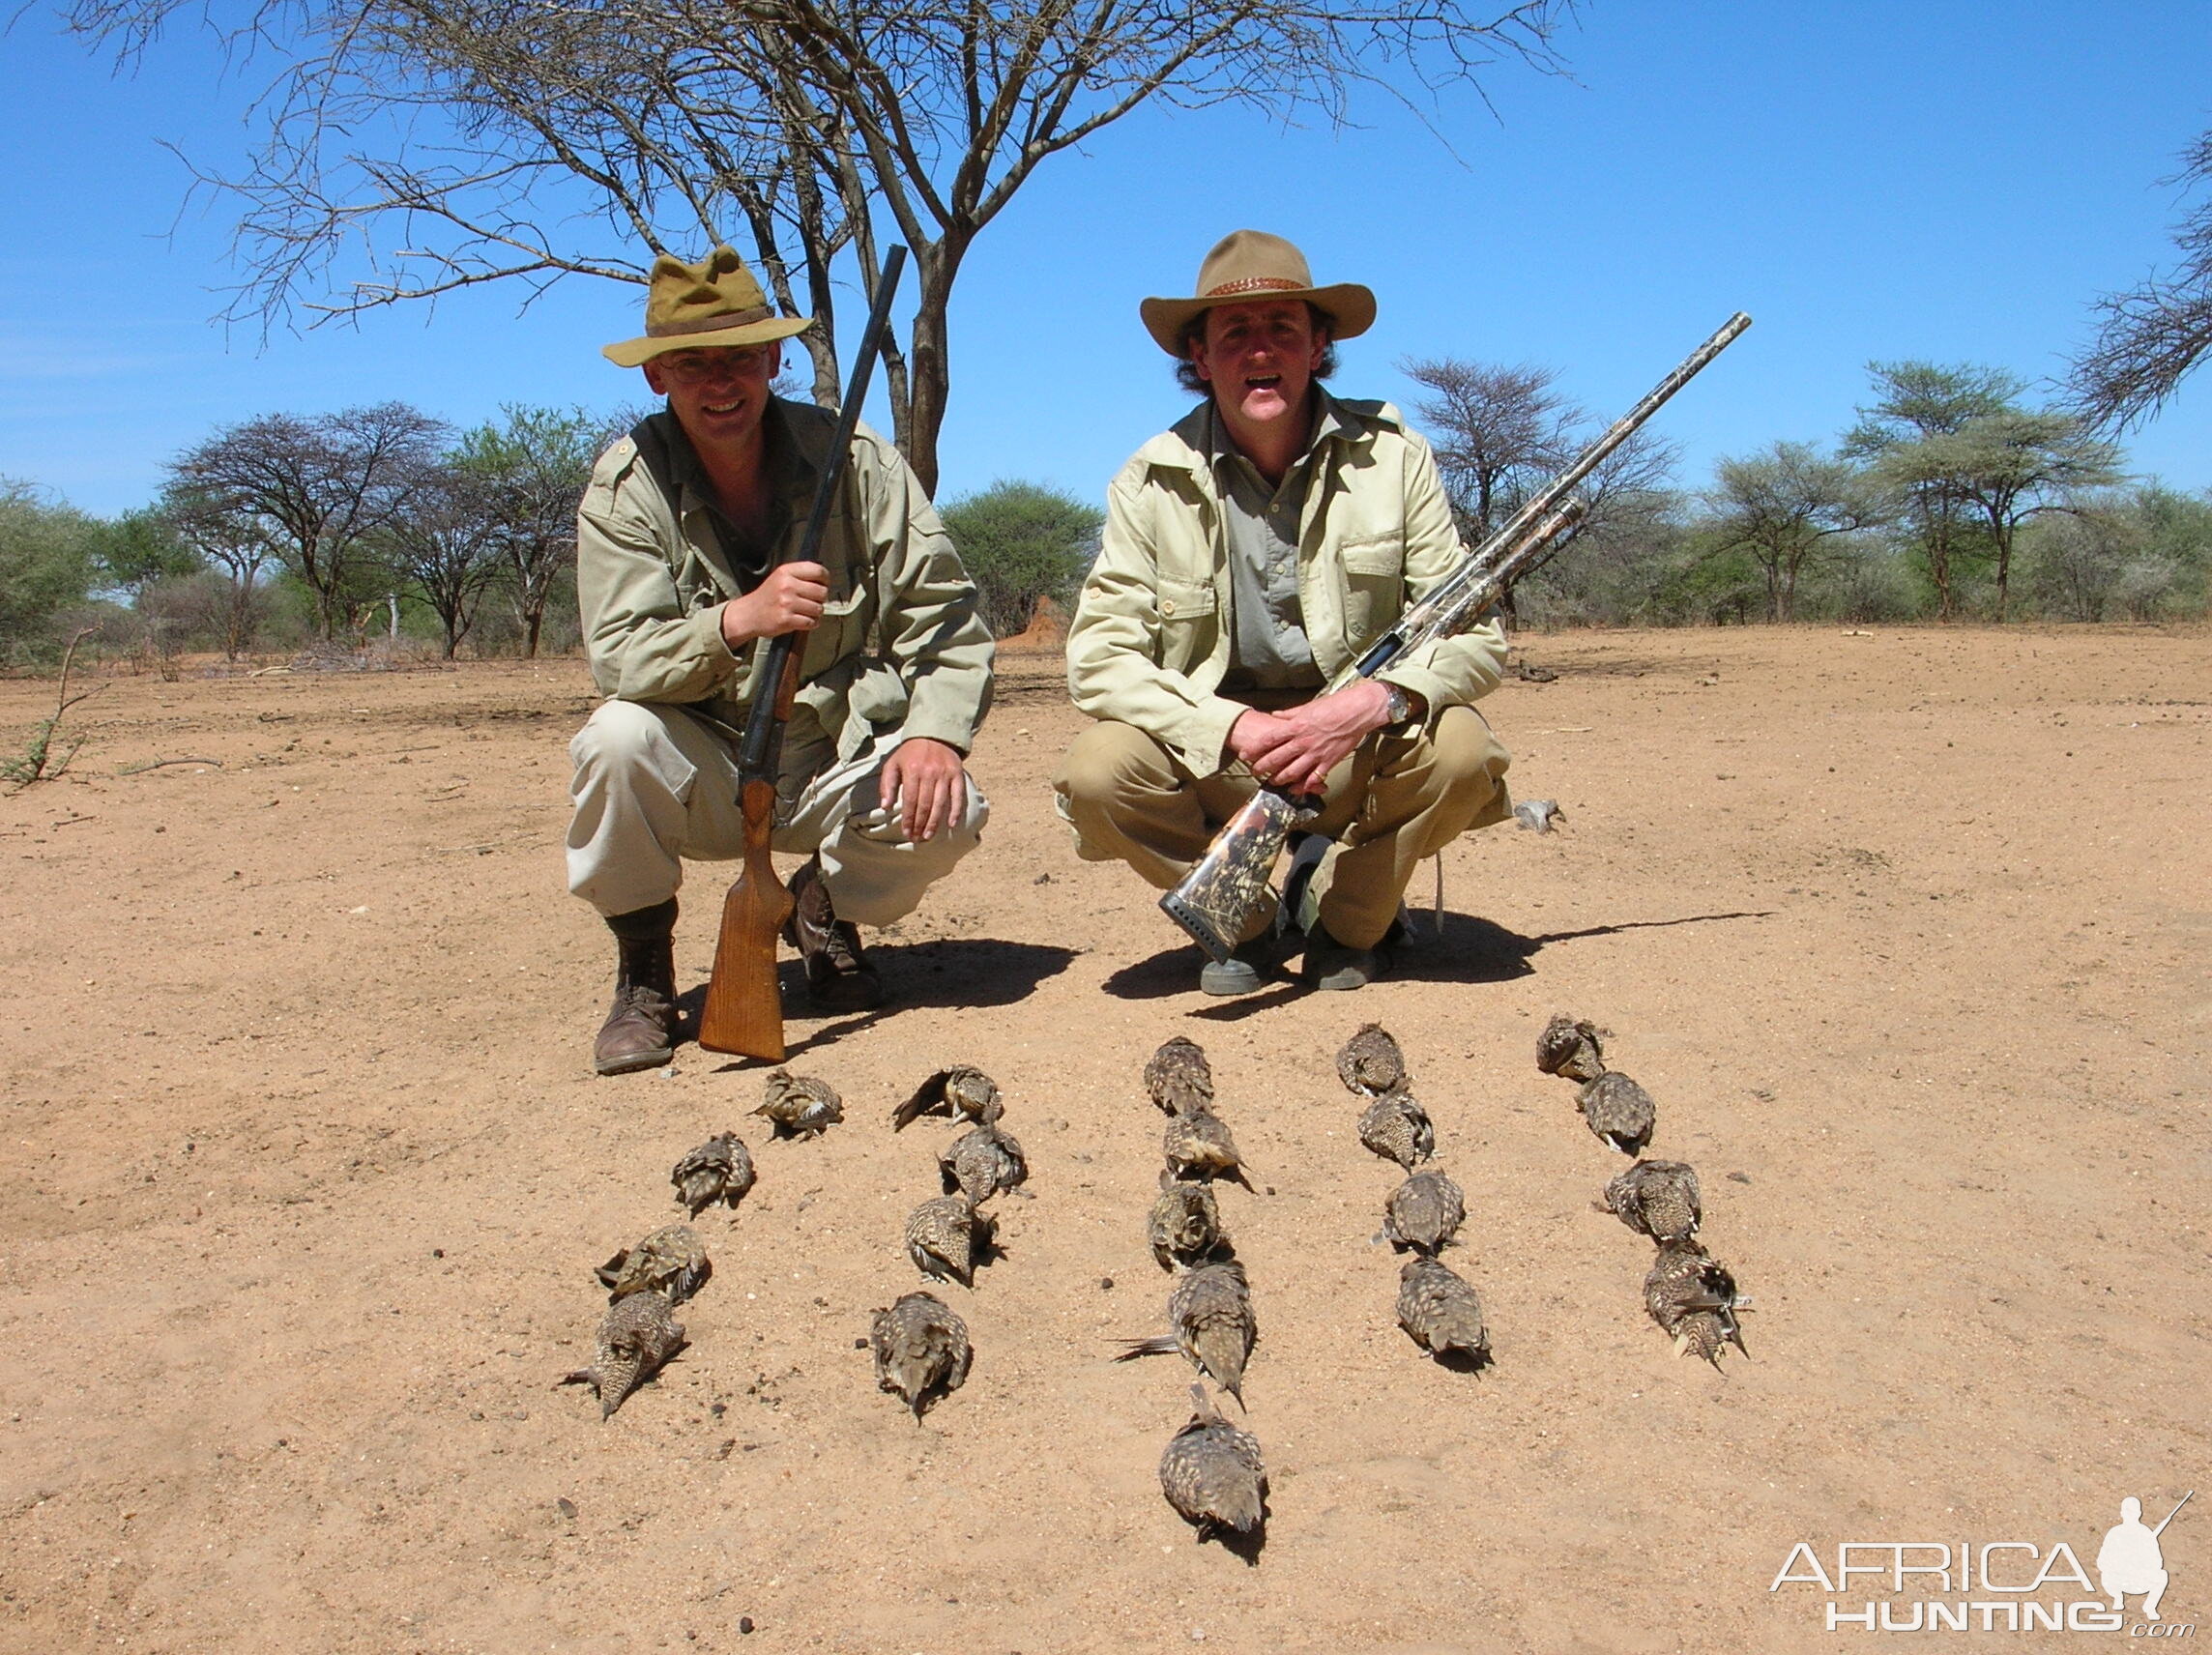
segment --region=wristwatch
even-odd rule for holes
[[[1385,728],[1402,726],[1410,722],[1412,716],[1412,704],[1408,692],[1399,685],[1385,682],[1382,683],[1386,695],[1386,711]]]

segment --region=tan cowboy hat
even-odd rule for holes
[[[1187,322],[1207,309],[1227,303],[1283,298],[1306,300],[1331,317],[1331,338],[1345,339],[1365,332],[1375,320],[1376,301],[1370,289],[1354,282],[1314,287],[1306,258],[1295,245],[1279,237],[1253,230],[1237,230],[1222,240],[1208,254],[1198,273],[1197,297],[1186,299],[1148,298],[1141,303],[1140,313],[1150,334],[1169,354],[1181,357],[1180,335]]]
[[[717,246],[702,264],[690,265],[665,254],[655,260],[651,273],[647,302],[645,336],[603,346],[602,355],[619,365],[633,368],[659,355],[683,349],[742,346],[787,338],[811,326],[812,318],[776,316],[770,307],[760,285],[733,248]]]

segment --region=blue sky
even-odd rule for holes
[[[1783,439],[1829,441],[1850,421],[1870,358],[1999,363],[2033,381],[2054,373],[2087,330],[2087,302],[2164,262],[2180,199],[2156,182],[2212,118],[2212,5],[1857,0],[1763,6],[1588,0],[1563,41],[1571,79],[1499,68],[1488,84],[1497,114],[1463,97],[1436,114],[1450,151],[1403,113],[1371,101],[1356,131],[1283,131],[1245,114],[1140,114],[1047,164],[977,243],[956,292],[941,497],[1025,477],[1095,497],[1125,455],[1186,405],[1134,314],[1142,295],[1187,292],[1206,247],[1241,224],[1284,233],[1305,247],[1320,280],[1365,280],[1380,297],[1378,327],[1346,348],[1337,390],[1404,400],[1403,356],[1437,355],[1557,364],[1570,392],[1610,417],[1738,307],[1757,327],[1661,418],[1696,485],[1715,459]],[[643,392],[596,347],[637,331],[637,288],[571,281],[519,316],[520,294],[493,291],[272,340],[209,322],[234,274],[221,203],[186,200],[189,173],[165,143],[217,169],[243,154],[253,73],[226,75],[209,44],[188,31],[157,46],[134,74],[119,76],[32,11],[0,43],[0,471],[99,512],[148,500],[169,456],[221,424],[276,410],[313,412],[396,397],[465,424],[509,401],[614,407]],[[2129,444],[2134,469],[2192,489],[2212,485],[2212,368]]]

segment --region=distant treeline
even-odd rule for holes
[[[1675,450],[1648,433],[1617,451],[1585,490],[1592,507],[1580,535],[1510,595],[1512,619],[1536,626],[1825,621],[2194,619],[2206,614],[2212,553],[2212,492],[2184,493],[2128,476],[2119,448],[2063,410],[2028,405],[2024,385],[1999,369],[1908,362],[1872,364],[1871,397],[1833,447],[1795,441],[1720,461],[1703,488],[1681,487]],[[93,649],[168,671],[188,652],[239,659],[310,648],[360,652],[374,638],[430,655],[566,653],[577,648],[573,510],[597,451],[638,417],[519,405],[465,432],[399,402],[317,416],[270,415],[223,429],[174,458],[158,500],[107,520],[46,500],[31,483],[0,480],[0,668],[45,664],[80,627],[102,622]],[[1401,364],[1423,390],[1412,410],[1434,443],[1463,537],[1476,544],[1587,442],[1596,422],[1557,392],[1556,371],[1441,358]],[[946,504],[944,514],[1001,635],[1028,626],[1041,597],[1067,604],[1095,547],[1101,513],[1090,503],[1033,483],[1004,482]]]

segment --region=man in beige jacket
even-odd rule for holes
[[[1124,860],[1159,889],[1174,887],[1261,780],[1324,800],[1311,847],[1327,846],[1309,877],[1295,876],[1293,912],[1258,911],[1234,957],[1203,968],[1200,987],[1226,996],[1259,988],[1277,930],[1304,934],[1303,974],[1320,987],[1355,990],[1382,971],[1405,889],[1417,863],[1464,832],[1510,814],[1502,777],[1510,760],[1470,704],[1498,683],[1506,645],[1495,621],[1408,653],[1377,678],[1324,687],[1464,558],[1430,448],[1388,404],[1336,399],[1317,383],[1333,369],[1334,345],[1372,325],[1375,298],[1357,283],[1316,288],[1299,249],[1277,236],[1236,231],[1207,254],[1193,299],[1147,299],[1140,311],[1152,339],[1179,362],[1179,379],[1208,400],[1139,450],[1111,484],[1102,549],[1082,594],[1066,643],[1071,695],[1097,722],[1078,736],[1055,784],[1085,858]]]
[[[618,365],[639,367],[667,405],[601,454],[578,511],[578,590],[585,645],[603,702],[571,743],[573,816],[567,844],[569,888],[602,914],[619,942],[615,1003],[595,1043],[595,1068],[609,1075],[668,1062],[675,1031],[672,941],[683,858],[734,859],[743,848],[735,754],[755,690],[756,643],[802,631],[799,691],[785,731],[773,848],[809,857],[791,882],[798,908],[786,937],[800,949],[814,1004],[829,1013],[873,1009],[883,993],[853,924],[895,922],[975,844],[989,808],[963,763],[991,700],[993,646],[970,582],[922,488],[892,447],[859,425],[816,562],[793,562],[835,422],[830,412],[773,396],[782,340],[811,324],[774,315],[737,254],[722,247],[698,266],[662,256],[652,270],[645,336],[604,348]]]

